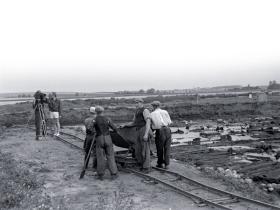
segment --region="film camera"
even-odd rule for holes
[[[34,95],[35,100],[36,102],[34,103],[41,103],[42,104],[46,102],[47,100],[46,94],[41,92],[42,91],[36,91]]]

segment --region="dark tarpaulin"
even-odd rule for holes
[[[135,144],[137,139],[136,138],[137,133],[136,132],[136,127],[126,127],[119,129],[119,131],[120,135],[115,132],[111,132],[110,134],[114,145],[118,146],[119,147],[125,148],[129,148],[129,146],[131,146]]]

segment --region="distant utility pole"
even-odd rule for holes
[[[196,104],[200,103],[199,102],[199,94],[196,94]]]

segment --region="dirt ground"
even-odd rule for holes
[[[83,164],[83,154],[49,137],[43,141],[35,141],[34,131],[16,125],[26,126],[27,122],[33,125],[33,121],[28,122],[32,113],[30,102],[7,106],[1,106],[0,113],[0,209],[133,209],[173,209],[209,209],[209,207],[199,208],[191,200],[178,195],[159,184],[155,185],[134,175],[121,172],[117,180],[111,181],[109,174],[104,181],[97,180],[94,171],[87,171],[86,175],[83,180],[78,180]],[[279,98],[273,98],[266,103],[256,103],[244,98],[214,98],[201,100],[199,104],[191,103],[184,98],[166,98],[165,108],[169,111],[173,120],[185,125],[181,120],[213,119],[222,118],[234,122],[242,122],[241,118],[247,116],[251,117],[266,116],[274,117],[279,115]],[[216,174],[214,170],[207,170],[217,166],[217,161],[229,163],[219,156],[210,159],[206,153],[191,153],[191,160],[185,157],[182,162],[173,160],[170,169],[184,174],[213,186],[254,198],[273,203],[275,200],[271,195],[261,191],[252,184],[240,184],[234,179]],[[76,125],[82,122],[88,114],[88,107],[94,104],[106,105],[109,101],[81,100],[64,102],[62,122],[63,125]],[[132,102],[111,100],[109,106],[105,107],[110,117],[118,123],[132,118],[134,107],[126,107]],[[279,123],[269,124],[258,122],[252,129],[279,126]],[[204,159],[205,167],[201,170],[190,163],[196,162],[195,156],[202,163]],[[180,160],[186,152],[181,146],[174,152],[180,155]],[[214,165],[210,162],[215,159]],[[210,155],[220,154],[216,152]]]
[[[128,209],[135,210],[146,209],[174,210],[189,209],[208,209],[211,207],[197,207],[195,203],[191,200],[176,194],[169,189],[159,184],[155,184],[131,174],[120,172],[118,179],[111,181],[108,170],[104,181],[98,180],[94,171],[90,170],[87,171],[84,179],[80,180],[79,177],[82,167],[83,161],[83,157],[82,153],[64,144],[49,137],[41,141],[35,141],[35,136],[34,131],[23,127],[14,127],[7,129],[1,133],[0,148],[0,166],[1,170],[0,177],[0,209],[101,209],[115,210]],[[264,198],[266,202],[273,202],[272,198],[267,196],[252,185],[245,186],[246,190],[238,188],[238,184],[233,181],[223,179],[210,174],[211,172],[203,171],[199,170],[195,167],[183,162],[172,160],[170,169],[181,173],[204,183],[245,196],[252,195],[257,195]]]
[[[121,172],[118,179],[112,181],[108,172],[104,181],[97,180],[94,171],[87,171],[84,179],[80,180],[79,177],[83,162],[83,157],[81,153],[49,137],[41,141],[35,141],[35,135],[33,131],[22,127],[15,127],[6,130],[1,134],[0,147],[0,165],[1,169],[0,178],[0,209],[103,209],[156,209],[165,210],[188,209],[208,209],[208,207],[197,207],[192,201],[181,196],[158,184],[156,185],[134,175]],[[176,167],[175,162],[172,167]]]

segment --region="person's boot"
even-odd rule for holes
[[[112,174],[111,176],[111,180],[114,180],[118,178],[118,175],[116,174]]]
[[[96,171],[97,167],[97,162],[95,161],[93,161],[93,167],[92,165],[93,169],[95,169]]]
[[[159,168],[163,168],[163,165],[161,164],[157,164],[156,167]]]

